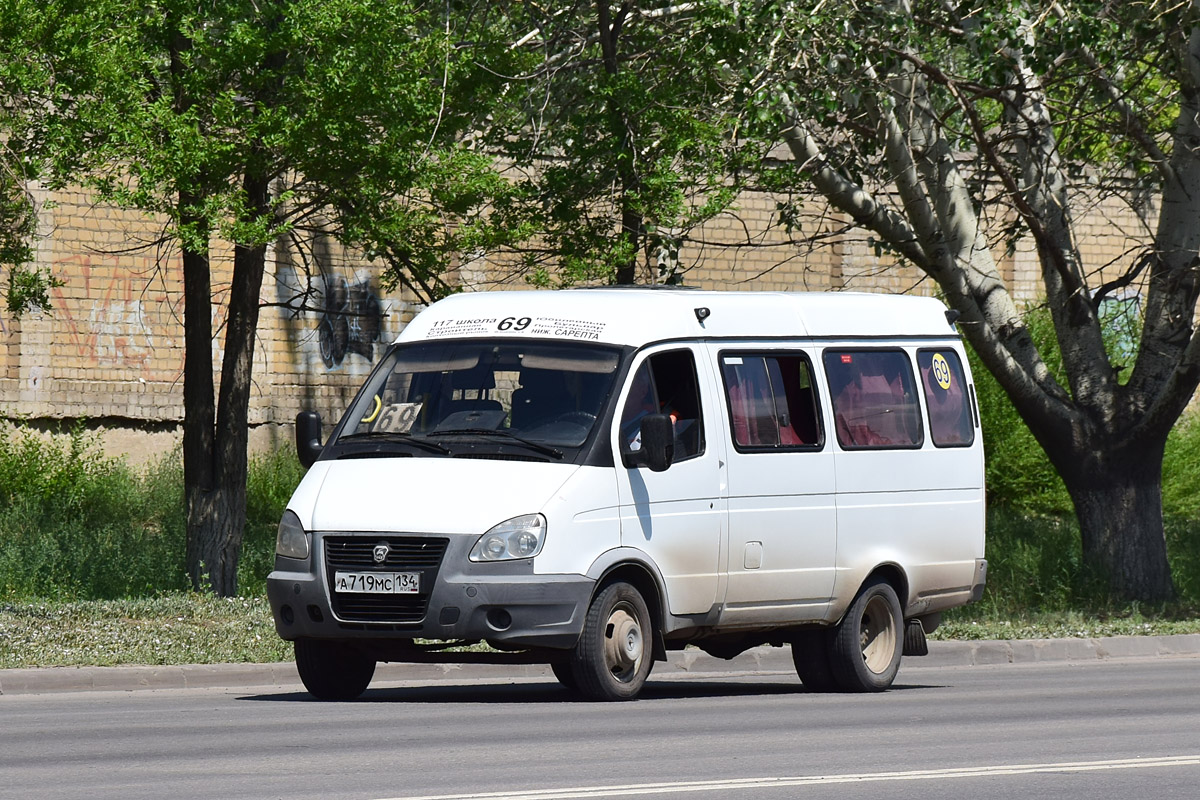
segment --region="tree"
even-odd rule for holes
[[[6,305],[9,312],[18,317],[31,307],[48,307],[48,292],[54,282],[47,272],[27,267],[34,255],[31,243],[36,230],[37,217],[33,199],[28,189],[29,178],[35,166],[11,145],[13,138],[20,140],[25,113],[37,100],[38,87],[47,78],[36,61],[21,63],[7,61],[0,65],[0,267],[8,267]],[[27,21],[24,6],[0,17],[0,40],[6,40],[17,33]]]
[[[184,472],[187,507],[187,569],[195,585],[227,596],[237,590],[237,564],[245,519],[247,419],[260,293],[268,244],[322,218],[343,241],[385,261],[389,279],[435,295],[443,289],[438,276],[450,252],[488,246],[493,233],[476,209],[504,186],[488,159],[470,151],[461,140],[498,82],[472,65],[487,48],[476,36],[488,17],[420,0],[222,0],[201,6],[176,0],[132,4],[52,0],[40,4],[33,24],[5,46],[12,53],[55,65],[43,101],[31,105],[21,146],[43,159],[53,180],[87,185],[109,202],[162,215],[182,257],[184,284]],[[220,383],[214,385],[211,357],[213,295],[209,251],[215,236],[233,244],[233,273],[226,318]]]
[[[932,278],[948,303],[961,313],[960,328],[1008,395],[1064,480],[1080,522],[1085,557],[1123,598],[1159,602],[1173,597],[1161,512],[1161,465],[1166,438],[1200,381],[1200,339],[1194,327],[1200,275],[1200,9],[1196,2],[1001,2],[981,6],[929,0],[894,0],[872,3],[823,2],[741,3],[742,24],[760,35],[743,73],[795,160],[786,171],[793,188],[812,188],[894,255]],[[1081,257],[1076,208],[1106,193],[1147,203],[1155,219],[1119,274],[1088,272]],[[1047,368],[999,271],[993,252],[1019,235],[1033,240],[1066,378],[1065,386]],[[1105,348],[1102,301],[1128,286],[1141,292],[1142,327],[1133,351]]]
[[[45,274],[26,269],[25,265],[34,258],[30,243],[36,227],[36,215],[32,199],[25,187],[25,182],[13,159],[3,158],[0,162],[0,266],[7,266],[9,272],[6,296],[6,304],[9,312],[18,316],[30,307],[48,305],[49,280]]]
[[[569,272],[575,260],[609,265],[617,281],[630,280],[640,231],[656,220],[647,186],[687,187],[699,194],[741,185],[728,157],[686,160],[701,149],[674,148],[669,133],[680,129],[672,111],[682,109],[707,126],[708,142],[736,143],[752,159],[774,143],[786,146],[791,163],[764,163],[757,185],[823,199],[871,237],[882,257],[913,265],[935,282],[946,301],[961,313],[959,325],[1063,477],[1079,518],[1085,558],[1121,597],[1158,602],[1173,597],[1161,514],[1161,463],[1166,438],[1200,381],[1200,339],[1193,326],[1200,280],[1200,25],[1197,3],[1082,1],[1042,5],[1016,0],[978,6],[938,0],[761,0],[673,4],[596,3],[594,19],[581,4],[536,17],[527,38],[547,53],[529,95],[528,150],[548,162],[540,196],[551,211],[546,240]],[[1081,253],[1074,209],[1107,196],[1123,198],[1150,221],[1125,265],[1089,272]],[[999,270],[995,253],[1021,237],[1034,243],[1065,382],[1048,369]],[[1141,294],[1141,330],[1118,348],[1106,342],[1104,300],[1135,289]],[[785,203],[780,221],[790,224],[802,205]],[[727,171],[716,181],[699,164]],[[631,38],[636,22],[647,38]],[[706,176],[688,184],[679,174]]]
[[[532,236],[521,245],[522,265],[536,285],[603,280],[625,285],[636,281],[677,282],[684,276],[676,257],[695,227],[729,208],[745,166],[756,161],[751,144],[736,139],[736,120],[727,115],[728,102],[711,102],[738,89],[726,64],[736,57],[743,38],[735,29],[731,10],[717,3],[677,5],[579,0],[545,6],[524,2],[502,3],[514,46],[527,56],[523,71],[513,77],[508,93],[512,106],[494,109],[485,144],[512,161],[518,193],[496,213],[518,219]]]

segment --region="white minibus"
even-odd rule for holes
[[[268,593],[279,635],[294,643],[298,671],[308,692],[320,699],[352,699],[366,690],[378,662],[490,661],[549,664],[560,683],[589,699],[636,698],[655,662],[690,644],[723,659],[760,645],[790,646],[798,677],[810,691],[880,691],[893,684],[902,654],[922,655],[943,611],[979,599],[985,582],[983,450],[974,388],[953,312],[935,299],[874,294],[714,292],[664,287],[465,293],[432,304],[405,327],[324,442],[316,412],[297,416],[297,447],[307,471],[280,522]]]

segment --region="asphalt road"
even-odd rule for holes
[[[575,701],[549,677],[416,683],[375,684],[357,703],[327,704],[310,701],[297,687],[180,689],[11,695],[0,697],[0,798],[352,798],[359,800],[424,797],[551,798],[720,798],[778,800],[785,798],[997,797],[1193,799],[1200,795],[1200,657],[1166,658],[923,668],[917,659],[907,659],[894,689],[882,695],[809,695],[788,672],[670,675],[651,682],[638,703],[596,704]]]

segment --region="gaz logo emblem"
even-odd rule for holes
[[[376,545],[373,550],[373,558],[375,563],[380,564],[385,562],[390,551],[390,547],[385,543],[381,543]]]
[[[933,356],[931,365],[932,375],[939,386],[944,390],[949,390],[951,386],[951,371],[948,362],[942,354],[938,353]]]

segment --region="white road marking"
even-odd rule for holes
[[[458,794],[397,797],[384,800],[572,800],[640,795],[806,786],[818,786],[848,783],[974,778],[1047,773],[1085,772],[1122,769],[1143,769],[1186,766],[1200,766],[1200,755],[1094,761],[953,768],[947,769],[812,776],[752,778],[545,789]]]

